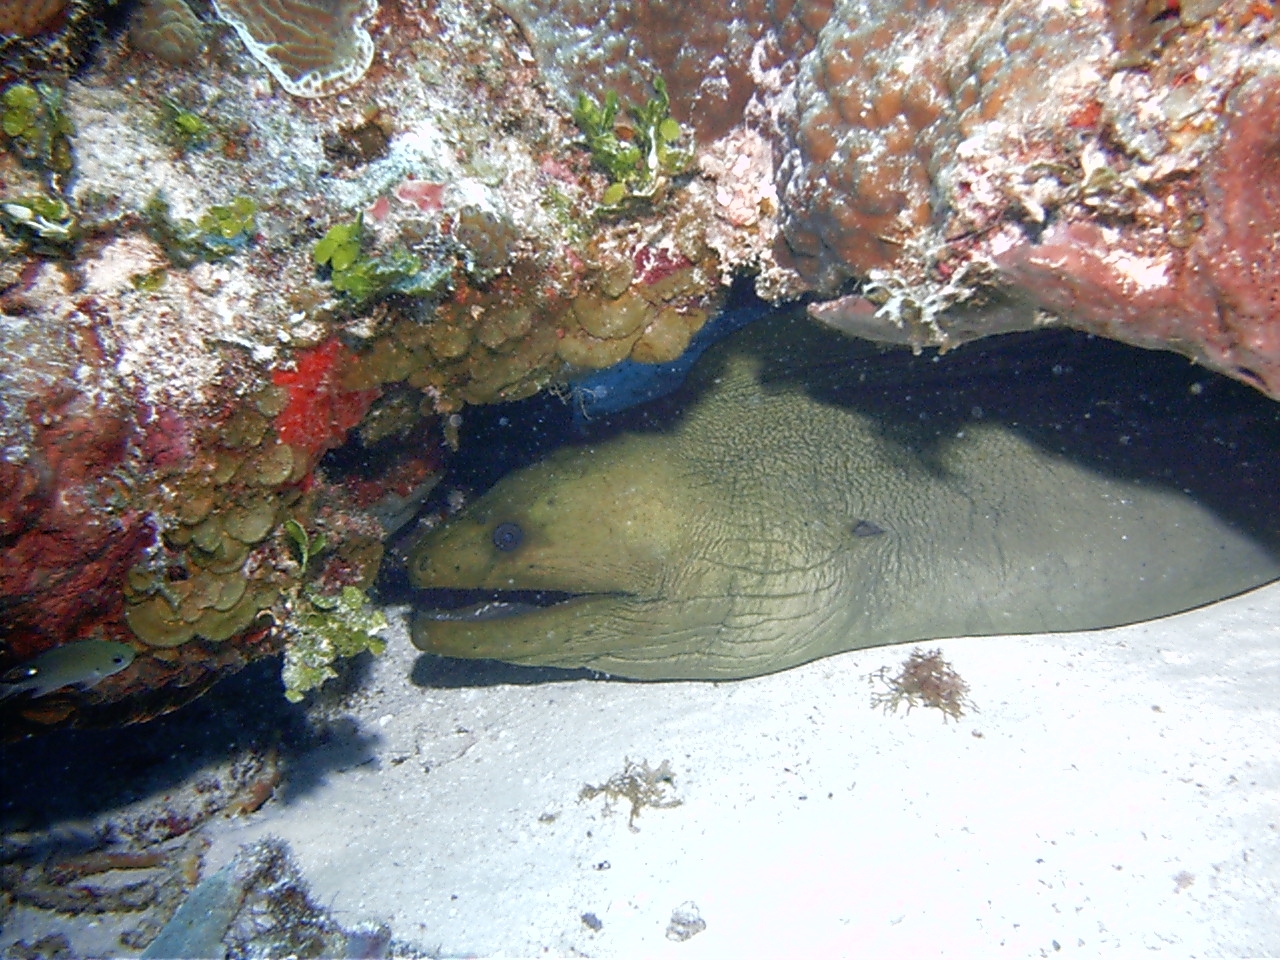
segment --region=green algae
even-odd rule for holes
[[[363,215],[361,214],[353,222],[335,225],[328,230],[323,238],[317,242],[313,250],[313,257],[317,265],[322,266],[328,265],[334,273],[342,273],[352,268],[361,256],[361,241],[363,230]]]
[[[168,139],[183,153],[195,149],[209,145],[214,135],[214,126],[197,114],[166,98],[161,103],[162,116],[161,129]]]
[[[620,101],[615,91],[608,91],[600,103],[585,92],[580,93],[572,115],[582,134],[593,161],[612,181],[603,194],[601,204],[605,210],[619,210],[635,201],[650,201],[663,190],[668,180],[688,169],[692,158],[692,150],[677,145],[685,134],[679,123],[670,116],[670,102],[666,84],[660,76],[653,79],[654,95],[641,104],[628,106],[628,113],[634,123],[626,130],[618,121]]]
[[[146,272],[134,274],[130,277],[130,284],[136,290],[143,293],[154,293],[163,288],[168,278],[168,270],[164,267],[159,267]]]
[[[367,650],[376,655],[385,650],[385,642],[375,634],[388,626],[385,616],[370,604],[364,592],[353,586],[344,586],[340,593],[326,595],[307,590],[299,591],[293,613],[285,627],[287,638],[281,675],[287,701],[298,702],[309,691],[337,676],[332,666],[335,660],[354,656]]]
[[[296,559],[299,565],[299,577],[304,576],[311,560],[312,556],[320,553],[326,544],[326,538],[324,532],[319,532],[313,537],[309,536],[303,527],[297,520],[290,518],[284,522],[283,529],[296,550]]]
[[[74,164],[70,139],[75,132],[74,126],[63,110],[63,92],[58,88],[44,84],[15,83],[7,87],[0,96],[0,125],[16,155],[26,163],[58,176],[69,174]]]
[[[333,225],[313,248],[313,259],[318,267],[328,270],[330,282],[335,290],[344,296],[353,308],[359,309],[393,293],[416,297],[426,297],[436,292],[449,279],[452,267],[441,262],[424,266],[420,258],[407,250],[399,247],[379,256],[371,256],[363,249],[364,229],[362,213],[354,221]]]
[[[201,218],[198,224],[202,232],[215,243],[219,240],[231,243],[242,237],[251,237],[256,231],[256,205],[249,197],[239,196],[227,205],[214,205]]]
[[[143,211],[148,234],[164,251],[169,260],[178,266],[187,267],[201,261],[214,262],[225,259],[247,248],[253,240],[257,229],[257,206],[251,198],[244,196],[235,197],[230,204],[212,206],[197,220],[173,217],[168,201],[158,194],[147,203]]]
[[[288,591],[286,605],[290,613],[283,626],[286,641],[281,675],[286,697],[291,702],[300,701],[305,693],[320,686],[337,675],[332,665],[337,659],[350,657],[365,651],[380,655],[386,643],[375,635],[388,625],[385,616],[370,604],[366,594],[355,586],[346,585],[337,593],[323,593],[315,585],[303,582],[313,560],[329,545],[323,531],[310,535],[298,520],[290,517],[281,525],[298,567],[295,581]]]

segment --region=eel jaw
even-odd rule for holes
[[[437,655],[475,659],[492,659],[518,663],[574,667],[584,665],[594,658],[582,648],[591,649],[590,637],[598,635],[599,625],[633,599],[626,594],[606,593],[577,594],[547,591],[465,591],[473,595],[482,593],[485,598],[467,605],[447,608],[415,607],[410,639],[419,650]],[[464,591],[449,591],[455,598]]]
[[[469,590],[437,588],[419,592],[427,596],[421,597],[415,609],[425,619],[446,622],[475,622],[516,617],[540,609],[568,602],[585,595],[562,591],[500,590]],[[429,605],[432,600],[444,601],[439,605]]]

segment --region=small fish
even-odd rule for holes
[[[82,640],[51,649],[30,660],[11,669],[0,676],[0,700],[31,690],[32,698],[39,698],[63,687],[74,686],[84,689],[95,685],[102,680],[127,668],[135,658],[135,650],[126,644],[102,640]]]

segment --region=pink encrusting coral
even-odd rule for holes
[[[1258,378],[1272,396],[1280,396],[1280,76],[1254,77],[1236,90],[1228,102],[1227,131],[1210,163],[1204,187],[1207,206],[1205,228],[1194,250],[1200,267],[1210,279],[1227,348],[1224,360]]]
[[[397,200],[415,206],[422,212],[434,212],[442,209],[442,198],[445,185],[428,181],[412,179],[407,179],[395,187],[393,193]]]
[[[1133,225],[1111,228],[1087,221],[1058,223],[1049,229],[1038,242],[1015,245],[994,257],[1004,276],[1026,292],[1039,305],[1080,326],[1113,338],[1152,347],[1175,346],[1216,370],[1248,380],[1274,396],[1280,396],[1280,184],[1280,77],[1255,77],[1233,91],[1223,117],[1224,133],[1208,161],[1203,182],[1204,224],[1186,249],[1169,242],[1168,230],[1160,224],[1143,230]]]

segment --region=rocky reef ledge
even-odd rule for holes
[[[136,0],[0,0],[0,668],[12,688],[42,670],[67,682],[0,696],[6,739],[65,724],[126,722],[171,709],[252,660],[283,652],[285,692],[294,699],[326,681],[335,659],[379,646],[380,617],[366,602],[388,537],[436,484],[467,406],[523,398],[625,360],[656,364],[677,358],[740,278],[770,302],[807,298],[812,317],[871,340],[945,349],[986,334],[1061,324],[1183,354],[1279,399],[1280,61],[1272,5],[1247,0],[931,2],[742,0],[677,7],[654,0],[438,0]],[[346,443],[399,452],[349,476],[316,469],[325,453]]]

